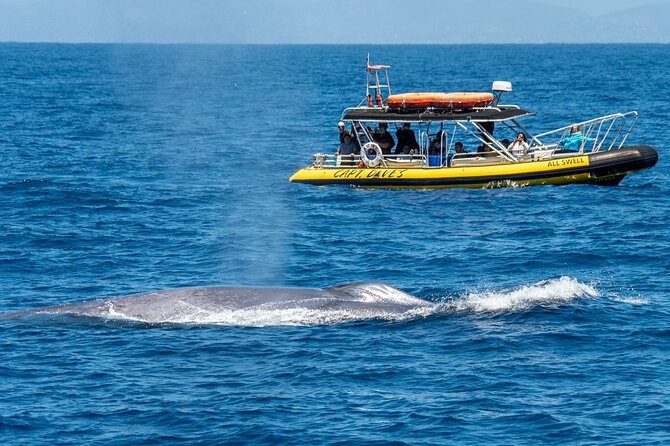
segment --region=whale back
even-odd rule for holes
[[[5,315],[5,317],[18,317],[33,314],[67,314],[77,316],[135,321],[150,323],[208,323],[239,324],[234,321],[252,321],[256,319],[263,321],[277,317],[291,325],[294,320],[321,318],[352,320],[399,315],[411,309],[434,305],[385,284],[360,282],[336,286],[327,289],[307,288],[223,287],[197,287],[172,289],[28,310]],[[239,323],[243,325],[256,325],[253,323]]]
[[[353,283],[345,284],[327,288],[325,291],[343,296],[347,296],[353,300],[358,300],[362,302],[395,304],[403,306],[428,306],[432,304],[386,284],[379,282],[355,282]]]

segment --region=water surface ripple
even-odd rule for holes
[[[668,45],[386,46],[48,45],[0,44],[0,312],[178,287],[212,285],[323,287],[357,281],[380,281],[437,304],[438,310],[390,318],[351,314],[304,313],[224,315],[162,324],[70,317],[41,317],[0,321],[0,441],[4,444],[206,444],[237,443],[290,444],[666,444],[670,442],[670,257],[667,99],[662,93],[670,82]],[[361,100],[364,56],[369,50],[375,62],[390,63],[395,91],[488,89],[492,80],[512,80],[515,90],[505,97],[538,113],[526,123],[538,131],[616,111],[637,110],[641,117],[630,141],[655,146],[661,155],[656,168],[626,178],[619,187],[572,186],[485,190],[374,190],[293,185],[286,180],[317,151],[335,151],[340,111]]]

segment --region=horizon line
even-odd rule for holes
[[[554,41],[544,42],[455,42],[433,43],[339,43],[313,42],[309,43],[287,42],[275,42],[271,43],[263,42],[154,42],[130,41],[131,42],[95,41],[17,41],[7,40],[5,41],[0,41],[0,44],[44,44],[67,45],[173,45],[189,45],[194,46],[198,45],[207,46],[225,45],[230,46],[452,46],[485,45],[515,45],[519,46],[526,45],[668,45],[670,42],[656,41],[606,42],[599,41],[573,42]]]

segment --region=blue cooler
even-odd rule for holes
[[[433,166],[437,167],[442,165],[442,156],[440,155],[429,155],[428,158],[428,162],[429,166]]]

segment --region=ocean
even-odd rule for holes
[[[670,45],[243,46],[229,45],[81,45],[5,43],[0,48],[0,313],[178,287],[221,285],[323,288],[358,281],[382,282],[439,305],[435,311],[398,316],[262,311],[237,319],[228,314],[186,314],[177,322],[152,324],[117,318],[82,318],[60,315],[0,320],[0,444],[463,444],[572,444],[670,444],[670,182],[667,152]],[[537,113],[523,122],[536,133],[606,114],[637,109],[640,118],[628,142],[656,147],[660,161],[654,168],[628,176],[616,188],[581,185],[494,189],[400,190],[308,186],[288,183],[289,175],[311,162],[311,153],[335,151],[339,142],[336,125],[344,108],[358,104],[365,92],[365,58],[369,52],[373,63],[389,63],[393,91],[488,91],[494,79],[512,81],[514,89],[505,99]]]

